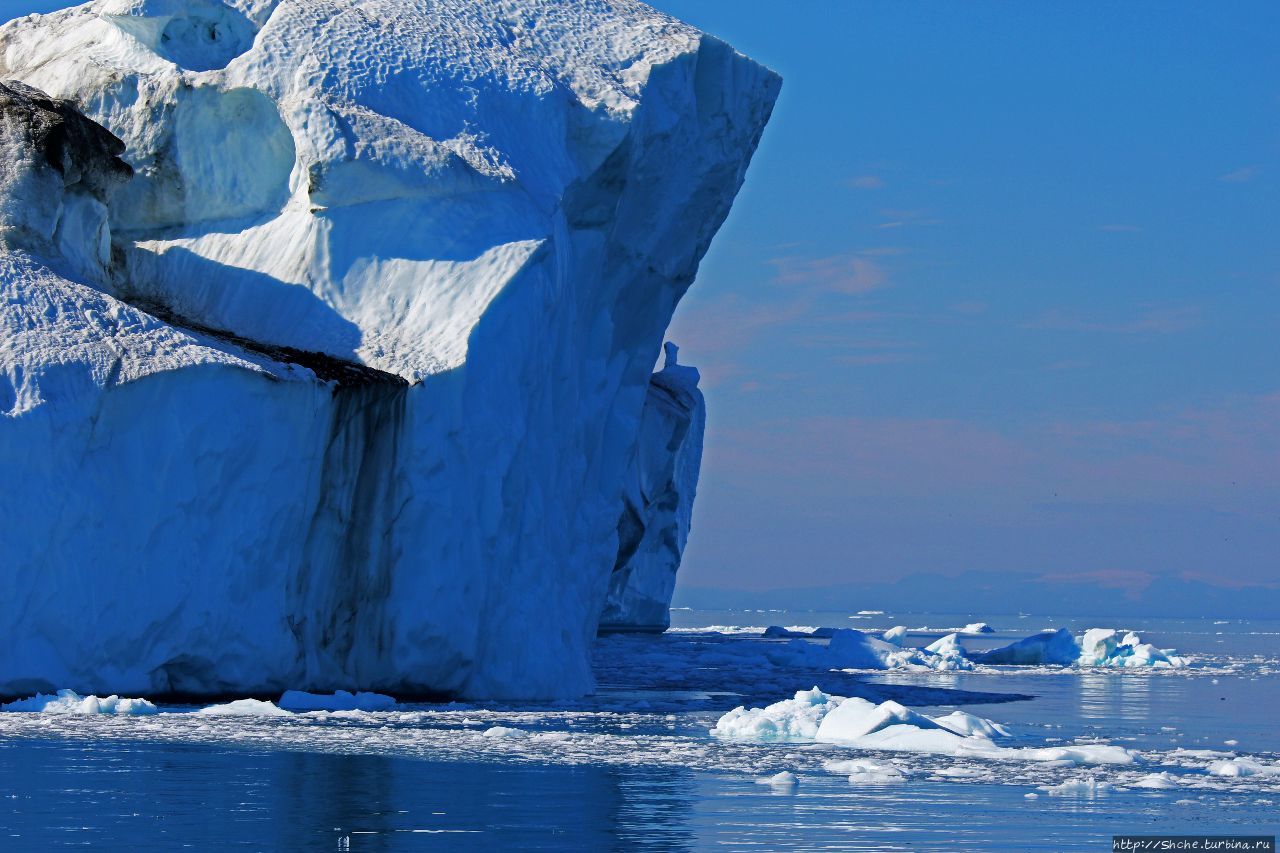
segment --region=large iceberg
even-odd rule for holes
[[[590,690],[589,653],[614,569],[633,542],[618,532],[628,507],[643,517],[646,532],[628,559],[638,597],[660,601],[673,550],[687,532],[698,407],[672,460],[654,458],[672,413],[655,408],[651,371],[672,314],[737,192],[779,89],[779,77],[718,41],[639,3],[529,0],[102,0],[0,26],[0,79],[11,78],[0,123],[0,476],[11,486],[0,492],[0,696],[71,687],[84,693],[208,694],[348,691],[549,698]],[[650,505],[669,469],[676,507]]]

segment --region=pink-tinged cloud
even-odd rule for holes
[[[887,278],[882,268],[875,262],[856,255],[838,255],[820,258],[782,257],[771,259],[770,263],[775,269],[774,282],[780,285],[801,287],[846,294],[865,294],[883,287],[887,284]]]

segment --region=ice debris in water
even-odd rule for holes
[[[967,625],[960,629],[960,633],[969,634],[979,634],[994,633],[995,629],[985,622],[975,622]]]
[[[85,715],[112,714],[120,716],[140,716],[158,713],[156,706],[147,700],[140,698],[124,698],[114,695],[105,697],[91,696],[81,696],[69,689],[58,690],[56,695],[38,694],[32,697],[0,705],[0,712],[31,712],[51,714],[76,714]]]
[[[1075,796],[1092,798],[1110,791],[1113,786],[1105,781],[1100,781],[1092,776],[1080,776],[1055,785],[1041,786],[1040,790],[1047,792],[1052,796]]]
[[[736,708],[723,715],[709,733],[725,740],[813,742],[835,744],[866,749],[950,755],[986,759],[1065,763],[1081,765],[1131,764],[1137,754],[1119,746],[1091,743],[1049,747],[1016,747],[999,745],[994,741],[1008,737],[1011,733],[998,723],[959,711],[932,718],[892,700],[876,704],[864,699],[829,695],[816,688],[798,692],[794,698],[756,709]]]
[[[906,775],[902,770],[893,764],[865,759],[826,762],[823,767],[830,772],[847,775],[850,784],[858,785],[899,783],[905,781]]]
[[[332,694],[318,694],[295,690],[285,691],[278,703],[280,708],[297,712],[322,711],[359,711],[372,712],[393,710],[397,702],[393,697],[373,692],[358,692],[354,694],[340,689]]]

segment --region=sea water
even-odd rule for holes
[[[91,845],[123,849],[370,850],[467,849],[567,849],[1102,850],[1116,833],[1274,834],[1280,821],[1280,775],[1217,776],[1208,769],[1241,757],[1265,768],[1280,766],[1280,621],[1120,619],[1020,615],[676,610],[668,635],[602,637],[596,648],[597,694],[577,702],[402,705],[393,711],[208,717],[174,706],[148,716],[0,713],[0,850]],[[1045,628],[1121,627],[1195,659],[1188,669],[1142,671],[1039,667],[980,667],[975,672],[840,672],[770,668],[752,653],[771,641],[758,636],[763,626],[853,627],[872,632],[904,624],[907,645],[925,645],[950,630],[983,619],[997,632],[963,639],[971,650],[995,647]],[[1133,765],[1100,766],[864,751],[829,744],[726,742],[708,734],[721,715],[737,706],[760,707],[816,685],[830,694],[895,700],[928,714],[961,709],[1008,725],[1018,746],[1111,743],[1134,751]],[[896,781],[857,785],[823,765],[849,757],[888,763],[901,775]],[[1091,795],[1046,790],[1080,778],[1099,783]],[[1133,785],[1154,772],[1168,773],[1174,787],[1148,790]],[[797,775],[795,787],[760,783],[784,769]]]

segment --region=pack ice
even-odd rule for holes
[[[373,691],[482,697],[560,697],[590,690],[589,646],[609,595],[611,623],[660,624],[687,529],[701,445],[702,405],[695,373],[674,361],[651,377],[670,317],[735,196],[779,89],[779,78],[712,37],[629,0],[101,0],[0,28],[0,190],[0,561],[0,696],[68,689],[104,695]]]

